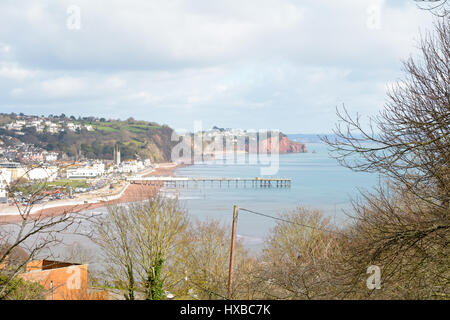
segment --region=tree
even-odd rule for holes
[[[129,208],[134,212],[132,219],[136,232],[136,252],[138,259],[138,270],[144,289],[146,299],[155,300],[159,300],[163,298],[163,289],[165,281],[165,276],[163,266],[171,263],[179,243],[183,240],[182,237],[188,222],[187,213],[180,205],[177,199],[166,199],[159,195],[143,203],[138,204],[134,204]]]
[[[46,215],[35,206],[47,197],[46,191],[47,181],[33,184],[28,183],[24,184],[25,177],[29,174],[27,170],[25,174],[7,185],[6,189],[8,194],[15,206],[17,213],[17,219],[11,220],[0,217],[0,276],[2,276],[2,280],[0,284],[0,299],[7,299],[11,298],[11,288],[15,287],[15,284],[22,283],[16,281],[18,275],[24,271],[27,263],[32,260],[38,258],[45,259],[53,256],[52,247],[62,242],[62,234],[67,233],[87,235],[81,231],[80,227],[84,222],[89,220],[94,215],[86,214],[77,214],[78,209],[75,206],[72,210],[68,210],[59,215]],[[24,252],[25,254],[16,255],[20,251]]]
[[[436,32],[422,37],[420,45],[421,57],[407,60],[404,64],[405,78],[388,92],[388,101],[384,109],[377,117],[372,119],[369,130],[364,129],[358,116],[354,120],[345,109],[343,113],[337,112],[341,122],[335,129],[336,139],[323,138],[331,148],[333,156],[343,165],[356,171],[377,173],[388,180],[388,186],[381,186],[376,192],[363,194],[363,201],[354,203],[355,223],[349,230],[348,250],[342,263],[347,273],[354,275],[348,283],[350,293],[366,271],[369,264],[378,264],[383,267],[383,278],[399,289],[389,294],[405,297],[414,288],[418,297],[427,298],[448,297],[448,283],[450,276],[448,269],[449,257],[448,244],[449,240],[450,160],[450,91],[450,20],[442,20],[435,23]]]
[[[413,0],[418,3],[418,7],[423,10],[431,11],[433,15],[440,17],[446,17],[449,13],[450,11],[449,4],[448,0]]]
[[[108,214],[97,221],[95,240],[102,248],[106,263],[113,280],[119,289],[124,290],[126,299],[135,299],[135,291],[143,293],[145,299],[154,300],[163,299],[168,267],[171,262],[181,240],[188,221],[186,211],[181,207],[176,199],[167,199],[160,196],[154,196],[143,202],[130,204],[126,207],[122,206],[113,206],[108,208]]]
[[[134,246],[133,237],[133,227],[130,220],[131,213],[126,210],[126,208],[119,206],[112,206],[108,208],[107,216],[98,218],[94,237],[94,241],[102,248],[102,253],[106,264],[106,269],[114,283],[115,287],[124,292],[125,299],[130,300],[135,300],[136,282],[136,275],[134,262],[135,262],[133,250]]]
[[[208,299],[212,300],[221,299],[225,299],[227,295],[227,288],[230,248],[230,240],[231,236],[229,230],[218,221],[212,220],[208,220],[204,222],[195,221],[187,231],[184,236],[184,240],[180,245],[180,249],[172,266],[170,281],[171,285],[169,289],[177,298],[198,299]],[[236,244],[235,255],[235,265],[233,293],[232,299],[248,299],[253,298],[251,287],[249,286],[250,272],[253,260],[249,259],[247,250],[243,247],[242,242],[238,240]]]
[[[329,298],[333,296],[332,266],[330,262],[339,254],[339,234],[328,218],[325,218],[321,212],[314,210],[309,210],[299,207],[292,211],[279,215],[280,219],[270,233],[261,258],[261,263],[254,276],[255,282],[254,286],[258,288],[262,297],[273,299],[312,299]]]
[[[449,295],[448,281],[450,276],[448,267],[450,260],[448,245],[448,231],[436,221],[432,209],[425,203],[419,201],[416,196],[407,193],[399,194],[395,191],[391,193],[389,187],[374,194],[365,194],[362,200],[354,203],[355,221],[347,230],[347,237],[341,241],[340,256],[332,262],[336,271],[334,280],[340,289],[338,297],[357,299],[365,298],[392,299],[447,299]],[[370,290],[366,287],[367,271],[370,266],[378,266],[381,271],[381,288],[377,290]]]
[[[5,293],[4,294],[3,299],[14,300],[43,300],[45,296],[45,289],[39,283],[26,281],[19,278],[9,279],[8,276],[0,274],[0,287],[4,289]]]

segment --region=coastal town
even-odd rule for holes
[[[0,2],[0,298],[1,310],[34,318],[43,311],[57,316],[58,300],[108,300],[112,302],[85,302],[103,318],[122,313],[172,319],[288,319],[310,313],[320,317],[326,311],[348,316],[352,303],[417,300],[450,301],[450,0],[282,1],[104,1],[4,0]],[[399,304],[402,313],[424,311],[423,304]],[[370,311],[387,312],[371,303],[367,305]],[[17,300],[49,300],[42,305]],[[332,300],[333,308],[320,305]],[[72,309],[64,302],[65,313]]]
[[[145,175],[154,171],[159,166],[153,164],[147,159],[143,161],[134,160],[120,161],[120,150],[116,149],[114,161],[104,160],[63,161],[52,158],[46,161],[46,152],[33,154],[34,159],[44,159],[31,162],[11,161],[7,157],[3,157],[0,162],[0,215],[15,213],[17,204],[27,205],[28,198],[20,192],[10,193],[9,186],[13,183],[19,181],[24,185],[45,185],[45,197],[34,203],[37,208],[50,206],[60,206],[67,203],[76,204],[97,202],[99,200],[118,198],[129,185],[126,181],[127,176],[139,174]]]
[[[147,153],[130,152],[129,141],[120,142],[121,134],[127,130],[142,135],[133,139],[142,143],[142,136],[158,126],[154,123],[143,123],[130,119],[125,122],[92,117],[76,118],[72,116],[59,115],[39,116],[21,114],[2,115],[0,126],[0,215],[18,215],[22,207],[33,206],[32,212],[53,208],[65,208],[69,206],[103,203],[123,198],[125,191],[136,187],[130,185],[130,178],[154,175],[161,171],[170,175],[170,169],[180,165],[169,161],[155,161],[149,158],[160,151],[170,147],[169,141],[153,152]],[[245,153],[257,153],[262,150],[266,151],[270,150],[272,136],[271,132],[257,132],[227,128],[214,127],[210,130],[204,130],[187,134],[192,136],[195,142],[200,139],[205,151],[209,150],[210,154],[201,154],[202,161],[221,156],[220,152]],[[280,153],[306,152],[305,144],[290,141],[286,136],[280,135],[278,147]],[[32,186],[41,186],[44,195],[31,204],[22,187],[35,188]],[[103,140],[113,134],[109,145],[99,146],[95,140],[89,143],[92,136]],[[10,185],[22,186],[11,191]],[[122,150],[128,151],[125,160],[122,154]],[[75,149],[72,140],[80,144]],[[155,140],[159,141],[162,134],[158,134]],[[149,145],[143,142],[144,147]]]
[[[21,190],[13,193],[9,189],[12,183],[19,183],[23,185],[45,185],[45,196],[33,204],[39,207],[59,206],[69,203],[74,204],[94,202],[100,199],[119,197],[128,186],[126,178],[131,175],[144,175],[153,172],[158,166],[149,159],[141,159],[141,158],[122,160],[119,146],[114,146],[113,160],[103,159],[91,159],[81,156],[72,158],[61,152],[49,151],[30,143],[24,143],[10,135],[4,134],[0,136],[0,215],[17,214],[17,206],[26,206],[28,200]],[[70,119],[53,121],[46,117],[42,117],[19,115],[15,121],[5,124],[0,128],[7,132],[13,131],[17,135],[24,135],[27,129],[32,128],[38,132],[45,132],[55,135],[67,130],[75,132],[79,130],[94,131],[91,125],[74,124]]]

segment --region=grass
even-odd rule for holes
[[[15,191],[21,191],[24,195],[28,195],[34,192],[38,191],[51,190],[56,187],[65,188],[69,187],[75,188],[79,187],[83,188],[87,188],[90,186],[86,183],[86,179],[77,179],[71,180],[67,179],[64,179],[51,182],[39,182],[31,184],[25,185],[20,185],[15,188]]]
[[[125,121],[119,122],[113,121],[115,122],[98,122],[94,123],[84,122],[80,122],[84,125],[88,124],[92,125],[95,130],[110,132],[116,132],[122,130],[127,130],[134,133],[142,133],[150,129],[155,129],[160,128],[160,126],[148,124],[131,123],[131,124]]]
[[[63,180],[59,180],[47,183],[47,186],[52,187],[50,186],[63,187],[70,187],[75,188],[79,187],[84,188],[86,188],[90,186],[86,183],[86,179],[61,179]]]
[[[100,131],[115,132],[119,131],[121,130],[112,127],[104,126],[93,126],[95,129]]]
[[[145,145],[145,143],[140,141],[136,139],[131,139],[133,140],[129,141],[128,145],[132,145],[131,144],[137,147],[139,147],[143,145]]]

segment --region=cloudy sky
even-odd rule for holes
[[[417,53],[418,34],[432,27],[432,16],[427,12],[418,9],[413,0],[213,0],[108,0],[34,1],[1,0],[0,5],[0,112],[23,112],[27,114],[61,114],[125,119],[131,117],[168,124],[174,128],[192,130],[195,120],[201,120],[205,128],[217,126],[250,129],[279,129],[287,133],[328,133],[336,121],[335,108],[344,103],[352,113],[358,112],[364,115],[373,115],[384,105],[386,88],[401,77],[401,60]]]

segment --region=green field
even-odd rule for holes
[[[21,192],[25,195],[29,195],[32,193],[37,191],[52,190],[55,188],[65,188],[69,187],[76,188],[80,187],[83,188],[87,188],[90,186],[86,183],[86,179],[77,179],[71,180],[67,179],[64,179],[51,182],[39,182],[31,184],[19,185],[15,187],[15,192]]]
[[[146,131],[149,129],[156,129],[161,127],[149,124],[135,124],[137,123],[130,124],[126,122],[99,122],[97,123],[82,123],[84,124],[88,124],[92,125],[94,129],[101,131],[111,132],[115,132],[119,131],[124,130],[130,131],[136,133],[141,133]]]
[[[48,182],[47,185],[49,187],[54,187],[52,186],[61,187],[67,187],[78,188],[76,187],[86,188],[90,186],[86,183],[86,179],[63,179],[61,180],[54,181],[52,182]]]
[[[120,130],[121,129],[112,128],[114,127],[102,126],[93,126],[96,130],[110,132],[116,132]]]

